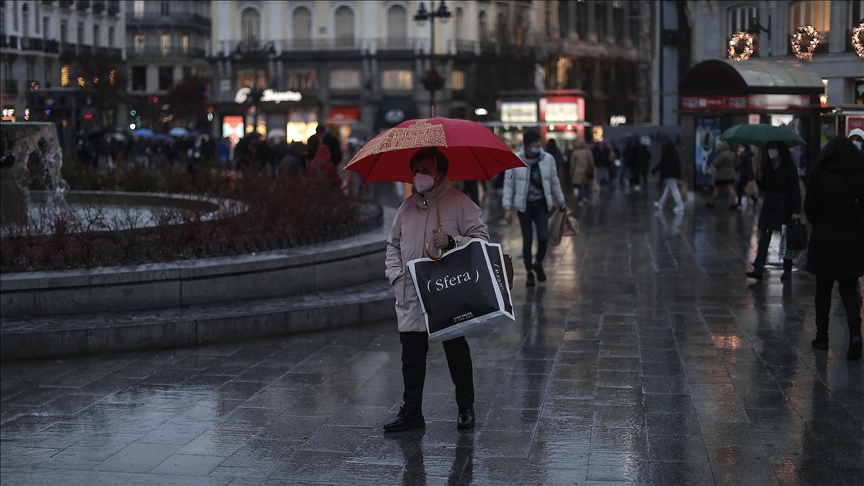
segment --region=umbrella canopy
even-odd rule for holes
[[[170,137],[166,134],[162,133],[158,133],[153,136],[153,139],[157,141],[162,141],[170,139],[168,138]]]
[[[790,148],[808,144],[794,132],[786,127],[774,126],[766,124],[743,124],[731,127],[722,133],[720,139],[732,143],[737,143],[764,147],[768,142],[775,141],[782,141]]]
[[[142,129],[138,129],[133,132],[133,136],[141,138],[151,138],[155,135],[153,131],[149,129],[144,128]]]
[[[169,129],[168,134],[170,137],[181,138],[187,137],[189,135],[189,131],[181,127],[174,127],[174,128]]]
[[[285,138],[286,136],[286,131],[281,129],[274,129],[269,131],[268,132],[267,137],[268,139],[275,138]]]
[[[511,168],[525,167],[524,163],[514,154],[506,144],[487,128],[473,121],[437,117],[428,119],[408,120],[380,134],[365,144],[344,168],[359,173],[365,182],[384,181],[413,182],[413,176],[408,163],[413,154],[425,147],[437,147],[450,161],[448,175],[449,180],[488,180],[497,174]]]

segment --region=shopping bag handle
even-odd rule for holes
[[[431,243],[427,241],[425,247],[425,251],[427,255],[430,259],[436,260],[440,259],[443,255],[443,250],[440,248],[438,248],[438,252],[437,256],[433,255],[431,251]]]

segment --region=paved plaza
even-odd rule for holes
[[[493,238],[514,256],[516,323],[470,338],[475,370],[477,427],[466,432],[455,429],[457,410],[441,345],[431,345],[424,403],[427,429],[391,434],[381,428],[401,406],[400,346],[395,321],[256,341],[113,355],[2,363],[0,415],[0,479],[3,485],[251,484],[464,485],[534,484],[779,485],[864,485],[864,363],[846,361],[846,319],[835,293],[828,352],[812,350],[815,279],[798,269],[790,282],[780,282],[780,268],[770,267],[763,282],[749,286],[744,274],[755,255],[755,211],[708,210],[697,200],[681,215],[655,211],[646,192],[612,192],[581,214],[581,234],[552,249],[545,265],[550,281],[525,289],[518,225],[502,227],[500,207],[487,203],[485,212]]]

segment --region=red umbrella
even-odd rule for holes
[[[374,137],[355,155],[345,168],[359,174],[365,182],[380,181],[393,181],[410,183],[414,180],[408,162],[413,154],[425,147],[437,147],[450,161],[448,176],[451,180],[489,180],[495,175],[508,169],[525,166],[506,144],[489,129],[473,121],[436,117],[427,119],[409,120]]]
[[[411,157],[422,148],[435,147],[446,156],[450,163],[447,176],[451,180],[488,180],[497,174],[511,168],[525,167],[524,163],[513,153],[507,145],[488,129],[475,122],[464,120],[436,117],[428,119],[409,120],[374,137],[355,155],[345,168],[360,174],[364,182],[383,181],[413,182],[413,176],[408,163]],[[443,252],[439,249],[437,257],[431,253],[431,245],[427,241],[426,252],[429,258],[439,259]],[[439,228],[441,227],[440,214],[436,203],[436,214]],[[435,188],[437,201],[438,186],[436,182]]]

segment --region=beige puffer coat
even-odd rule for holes
[[[433,252],[437,253],[433,240],[433,230],[436,226],[436,201],[433,189],[424,194],[417,193],[415,188],[412,196],[405,200],[397,211],[390,234],[387,240],[385,275],[394,287],[396,300],[396,310],[399,332],[426,332],[426,326],[419,300],[407,265],[410,260],[427,257],[424,250],[426,242],[430,242]],[[439,182],[439,194],[442,231],[453,237],[457,246],[461,246],[476,238],[489,241],[487,225],[482,222],[480,208],[466,195],[451,187],[449,180],[445,177]]]
[[[590,167],[593,173],[594,165],[593,155],[587,144],[583,139],[580,138],[575,141],[575,146],[570,158],[570,171],[571,183],[575,186],[590,183],[593,177],[586,177],[586,173]]]

